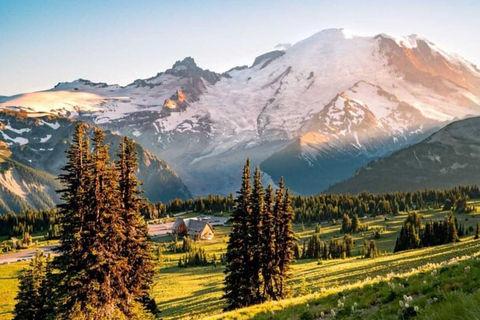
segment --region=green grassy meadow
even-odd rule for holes
[[[153,296],[161,307],[163,319],[203,319],[209,316],[216,318],[237,319],[248,319],[254,317],[261,319],[269,319],[273,316],[265,310],[277,310],[274,318],[285,319],[300,319],[299,308],[304,308],[312,300],[325,307],[309,310],[315,317],[321,310],[330,308],[329,303],[338,299],[338,293],[354,290],[361,286],[376,283],[390,274],[395,274],[399,277],[411,273],[411,269],[421,267],[428,263],[441,263],[449,259],[478,252],[480,247],[480,242],[473,240],[473,233],[463,237],[460,243],[439,246],[403,252],[396,254],[392,254],[397,234],[408,214],[402,213],[396,216],[378,217],[361,220],[363,224],[368,224],[370,230],[353,235],[355,240],[354,257],[342,260],[319,261],[310,259],[299,259],[292,267],[290,283],[290,299],[283,301],[253,307],[235,312],[218,315],[223,308],[222,293],[224,274],[224,265],[180,268],[177,263],[183,253],[163,252],[163,263],[154,281]],[[28,262],[20,262],[0,266],[0,320],[11,319],[17,287],[17,277],[20,270],[26,266]],[[211,257],[214,253],[218,258],[225,252],[228,239],[229,227],[216,227],[215,239],[199,243]],[[382,251],[382,255],[375,259],[364,259],[359,256],[364,240],[372,239],[376,227],[382,230],[380,238],[376,240],[378,248]],[[334,237],[344,237],[340,231],[341,221],[335,225],[325,223],[321,225],[321,236],[324,241]],[[295,225],[295,230],[301,247],[304,239],[308,239],[315,231],[315,225]],[[458,221],[467,229],[480,221],[480,214],[476,212],[469,214],[456,214]],[[420,210],[425,221],[432,219],[439,220],[444,218],[446,212],[439,209]],[[155,241],[160,242],[172,241],[171,236]],[[469,204],[480,205],[478,201]],[[285,315],[280,311],[284,309]]]

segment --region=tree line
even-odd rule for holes
[[[140,183],[135,176],[138,165],[138,158],[134,141],[126,137],[121,142],[117,153],[118,159],[114,161],[109,160],[108,151],[109,147],[104,143],[104,131],[95,129],[92,146],[83,124],[78,124],[76,129],[71,146],[67,153],[67,162],[60,177],[63,188],[60,192],[63,203],[57,207],[61,225],[59,253],[53,260],[46,261],[40,253],[32,260],[30,268],[22,274],[14,315],[15,320],[36,319],[151,319],[156,309],[156,305],[149,295],[154,272],[147,226],[140,213]]]
[[[428,207],[442,208],[460,213],[472,211],[466,204],[467,199],[476,199],[480,198],[480,188],[476,186],[462,186],[446,190],[442,190],[426,189],[421,191],[411,192],[397,192],[378,194],[363,192],[357,195],[344,195],[322,194],[310,196],[292,196],[292,203],[295,213],[295,221],[302,223],[316,223],[325,221],[341,220],[345,214],[352,218],[356,215],[360,217],[367,215],[375,215],[397,214],[400,212],[424,209]]]
[[[352,250],[354,246],[354,241],[352,236],[346,234],[343,238],[331,238],[329,242],[321,240],[319,232],[311,236],[307,243],[306,239],[303,243],[303,248],[300,253],[298,245],[294,248],[295,258],[300,259],[320,259],[324,260],[335,259],[343,259],[348,257],[352,257]]]
[[[231,192],[228,196],[212,195],[208,195],[204,197],[198,197],[195,199],[189,199],[185,200],[179,199],[174,199],[170,201],[166,204],[166,213],[172,214],[187,211],[193,211],[201,213],[216,212],[233,212],[235,204],[235,200],[234,196]]]
[[[49,237],[53,237],[58,236],[59,220],[58,212],[56,208],[44,210],[34,211],[36,210],[28,210],[18,214],[8,213],[0,216],[0,236],[7,236],[9,237],[20,236],[27,232],[31,234],[43,232],[47,232]]]
[[[274,191],[270,185],[265,189],[262,184],[260,170],[256,167],[252,187],[250,165],[248,159],[243,169],[242,184],[236,200],[236,208],[230,218],[232,228],[227,248],[226,259],[224,298],[226,302],[225,310],[230,310],[264,302],[268,300],[278,300],[284,298],[287,292],[286,281],[288,277],[290,265],[293,261],[293,249],[296,241],[292,226],[294,215],[291,207],[290,192],[285,186],[283,179],[280,180],[279,187]]]
[[[457,219],[451,214],[446,215],[444,221],[429,221],[424,225],[421,215],[416,212],[411,212],[407,217],[401,229],[395,244],[394,252],[444,244],[460,241],[459,236],[459,229],[463,230],[463,227],[459,226]],[[478,224],[477,226],[477,233],[478,231]]]
[[[480,199],[480,190],[478,186],[473,186],[462,186],[445,190],[426,189],[414,192],[394,192],[379,194],[374,194],[367,192],[363,192],[357,195],[346,195],[323,194],[308,196],[292,196],[292,207],[295,212],[295,223],[312,223],[326,221],[339,220],[343,218],[345,214],[352,218],[356,215],[360,217],[367,215],[397,214],[400,212],[424,209],[430,206],[451,210],[458,213],[471,212],[474,208],[466,206],[468,199]],[[227,196],[211,195],[186,200],[178,199],[172,200],[165,205],[164,214],[171,214],[186,211],[192,211],[204,213],[213,212],[232,212],[235,207],[235,200],[232,194]]]
[[[427,189],[415,192],[398,192],[379,194],[374,194],[363,192],[357,195],[342,195],[322,194],[311,196],[292,196],[292,207],[295,212],[295,223],[316,223],[344,219],[346,214],[350,219],[367,215],[399,214],[398,212],[424,209],[428,207],[441,208],[458,213],[466,213],[474,211],[474,207],[467,205],[468,199],[480,199],[480,191],[478,186],[461,186],[452,189],[444,190]],[[192,211],[201,213],[232,212],[235,208],[236,203],[233,194],[227,196],[213,195],[184,200],[180,199],[174,199],[165,204],[160,202],[152,203],[145,199],[140,202],[140,212],[147,220],[165,217],[170,214],[187,211]],[[13,236],[23,235],[24,230],[34,233],[49,230],[49,235],[59,234],[54,229],[59,227],[55,209],[38,211],[28,210],[17,215],[11,214],[0,215],[0,235]]]

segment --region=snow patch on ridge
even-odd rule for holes
[[[8,140],[12,142],[7,143],[10,145],[14,143],[21,145],[23,145],[28,144],[29,140],[25,138],[21,137],[12,138],[5,133],[4,131],[0,131],[0,132],[3,136],[5,140]]]

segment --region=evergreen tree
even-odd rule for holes
[[[408,216],[403,225],[401,229],[395,245],[394,252],[402,251],[404,250],[420,248],[421,247],[420,232],[422,228],[422,223],[420,215],[415,212],[411,212]]]
[[[23,271],[19,278],[19,291],[15,299],[17,302],[14,309],[14,320],[24,320],[28,319],[35,320],[44,320],[44,304],[45,298],[41,294],[41,288],[46,279],[46,262],[43,253],[37,250],[32,260],[29,265],[29,268]]]
[[[306,240],[303,240],[303,244],[301,258],[307,258],[306,253],[307,253],[306,244]]]
[[[366,249],[365,258],[376,258],[378,254],[377,248],[376,244],[374,240],[371,240],[369,244]]]
[[[251,256],[247,246],[248,228],[248,220],[252,210],[251,205],[252,190],[251,185],[250,163],[248,159],[243,169],[242,184],[236,200],[237,206],[230,218],[232,225],[229,240],[227,247],[226,259],[225,278],[224,299],[226,299],[226,305],[225,310],[232,310],[250,305],[254,293],[250,284],[250,276],[248,273],[247,265],[251,262]]]
[[[295,242],[294,247],[294,259],[299,260],[297,259],[301,259],[300,248],[297,242],[296,244]]]
[[[94,134],[94,140],[91,169],[91,182],[88,189],[87,198],[84,204],[87,209],[85,214],[81,240],[84,248],[82,266],[77,270],[82,284],[79,289],[74,291],[74,296],[81,297],[76,302],[75,308],[79,308],[79,316],[94,317],[93,319],[110,318],[116,313],[131,314],[131,303],[136,297],[129,292],[127,276],[129,270],[128,259],[124,256],[125,232],[127,227],[122,216],[120,192],[118,186],[119,176],[114,166],[110,163],[108,153],[109,148],[104,142],[105,133],[96,127]],[[71,295],[73,291],[68,291],[66,295]]]
[[[66,319],[69,312],[73,309],[77,302],[86,299],[86,294],[83,290],[83,283],[88,280],[83,278],[82,271],[87,268],[85,257],[89,256],[84,238],[86,221],[88,192],[92,181],[91,169],[92,165],[92,156],[90,152],[90,142],[83,123],[79,123],[76,128],[70,148],[67,152],[67,162],[63,169],[65,173],[59,176],[64,188],[59,190],[63,203],[58,206],[62,228],[60,239],[59,255],[54,258],[54,266],[60,270],[57,276],[57,302],[60,307],[59,314],[63,314]]]
[[[117,155],[119,159],[116,162],[116,169],[119,174],[118,186],[119,186],[121,214],[126,227],[124,233],[123,256],[126,258],[127,266],[125,278],[127,282],[126,286],[131,296],[136,299],[147,296],[151,286],[154,273],[151,253],[152,248],[148,239],[148,227],[140,212],[140,207],[142,202],[141,193],[138,189],[141,184],[135,175],[138,168],[138,155],[136,143],[132,139],[125,137],[121,143]]]
[[[354,244],[353,237],[349,235],[345,235],[344,238],[345,245],[345,249],[346,257],[351,257],[352,255],[352,251]]]
[[[266,231],[264,224],[266,219],[265,214],[265,198],[263,186],[261,180],[260,168],[256,167],[254,174],[252,197],[251,201],[252,207],[248,222],[247,247],[252,256],[252,261],[247,267],[250,278],[251,289],[254,294],[252,298],[251,304],[257,304],[265,301],[265,296],[262,294],[264,290],[263,286],[262,271],[268,271],[263,268],[262,264],[269,264],[269,261],[261,261],[266,249],[264,241],[270,241],[266,237],[263,232]]]
[[[435,235],[434,223],[431,221],[426,224],[422,239],[422,243],[424,247],[432,246],[436,244]]]
[[[328,242],[323,242],[322,255],[322,259],[325,260],[329,259],[330,256],[329,247],[327,243]]]
[[[132,278],[134,273],[133,268],[141,266],[133,262],[142,252],[130,252],[127,248],[127,234],[131,235],[136,234],[140,239],[141,226],[132,222],[136,217],[137,204],[134,196],[124,196],[126,190],[135,192],[135,182],[125,183],[125,174],[121,179],[121,172],[109,161],[108,148],[104,142],[104,132],[95,128],[93,152],[90,152],[90,146],[84,125],[78,124],[71,147],[67,154],[67,163],[60,178],[65,188],[61,190],[64,203],[59,206],[63,228],[60,236],[61,244],[59,250],[61,254],[55,258],[54,265],[59,271],[52,276],[57,284],[55,292],[56,308],[55,317],[59,319],[86,318],[94,320],[99,319],[124,317],[143,318],[148,316],[136,301],[141,299],[145,284],[142,277],[146,274],[143,269],[133,283]],[[124,187],[120,187],[120,182],[124,183]],[[131,206],[127,211],[126,204]],[[126,184],[132,188],[125,188]],[[128,212],[132,217],[127,217]],[[142,248],[135,245],[136,249]]]
[[[271,186],[264,190],[261,181],[260,169],[256,168],[254,176],[253,191],[250,182],[250,168],[248,159],[243,171],[242,186],[237,199],[237,207],[231,217],[232,229],[227,249],[226,264],[225,293],[224,297],[227,301],[226,311],[273,299],[280,299],[286,296],[286,282],[289,275],[289,267],[294,258],[296,241],[293,231],[292,222],[294,218],[289,190],[284,191],[284,183],[282,178],[274,198]],[[297,256],[299,256],[298,247],[297,248]]]
[[[279,182],[278,187],[275,192],[274,206],[273,210],[274,220],[275,256],[275,280],[274,278],[276,295],[275,299],[279,299],[281,290],[281,267],[283,244],[283,232],[284,222],[283,218],[284,198],[284,191],[285,186],[283,177],[281,177]],[[307,253],[306,252],[304,247],[303,254]]]
[[[460,241],[458,236],[457,225],[455,217],[451,214],[445,218],[446,226],[446,241],[444,242],[449,243],[456,242]]]
[[[276,299],[275,283],[275,279],[278,272],[275,261],[276,257],[275,246],[275,222],[273,213],[274,205],[273,189],[269,184],[265,193],[264,209],[262,225],[263,230],[261,231],[262,236],[260,240],[261,248],[261,272],[263,279],[263,290],[262,295],[264,300]],[[296,250],[295,253],[299,258],[299,249],[297,244],[294,250]]]
[[[321,258],[322,254],[323,243],[320,239],[320,238],[319,234],[315,234],[313,235],[312,235],[308,243],[308,245],[306,251],[306,258],[315,259]]]
[[[357,214],[356,213],[353,217],[351,225],[351,231],[352,233],[356,233],[360,231],[362,227],[361,221],[360,220]]]
[[[278,297],[276,298],[281,299],[286,298],[287,292],[286,283],[289,277],[290,265],[294,262],[293,249],[296,239],[293,229],[292,223],[294,219],[294,214],[291,205],[290,190],[287,188],[282,200],[282,205],[283,203],[281,214],[282,227],[280,232],[280,237],[276,239],[277,245],[280,244],[280,254],[278,264],[279,270],[279,274],[276,285]]]
[[[45,277],[40,289],[41,302],[40,315],[39,319],[51,319],[55,314],[56,298],[55,286],[57,285],[55,281],[57,280],[53,272],[53,264],[50,255],[46,258]]]
[[[350,217],[346,214],[344,214],[343,217],[342,223],[341,232],[346,233],[352,232],[352,221]]]

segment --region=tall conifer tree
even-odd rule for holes
[[[93,152],[90,151],[90,144],[83,125],[79,123],[70,149],[67,154],[67,164],[64,169],[66,174],[59,176],[65,188],[61,190],[64,202],[60,207],[63,226],[61,236],[60,255],[55,258],[54,265],[58,270],[53,276],[58,284],[55,293],[55,319],[101,319],[132,318],[137,319],[151,317],[136,302],[142,295],[148,283],[145,275],[153,275],[143,269],[144,264],[137,265],[133,262],[138,256],[147,253],[131,251],[127,239],[127,235],[132,235],[135,249],[144,248],[138,244],[145,240],[145,229],[137,223],[138,214],[137,199],[134,195],[137,181],[132,180],[130,164],[135,163],[133,152],[123,158],[124,171],[117,168],[110,160],[108,154],[109,149],[104,140],[105,136],[103,131],[95,128],[94,137]],[[140,268],[142,274],[134,275],[134,267]],[[131,145],[125,149],[132,150]]]
[[[138,156],[136,144],[132,139],[125,137],[121,143],[117,155],[116,168],[119,174],[119,186],[121,213],[126,226],[125,231],[125,241],[122,254],[127,260],[128,271],[126,277],[127,281],[126,285],[130,294],[136,299],[143,298],[145,299],[151,286],[154,272],[152,258],[151,254],[152,250],[148,237],[148,228],[146,223],[140,213],[141,197],[138,195],[142,192],[138,189],[142,183],[135,176],[138,166]]]
[[[251,304],[251,300],[254,293],[251,286],[247,265],[251,262],[251,255],[248,251],[247,242],[248,232],[248,220],[251,214],[251,199],[252,195],[250,166],[250,162],[248,159],[243,170],[242,185],[237,197],[236,202],[237,206],[230,218],[232,224],[232,228],[229,239],[226,256],[226,267],[225,271],[226,275],[225,281],[224,296],[226,300],[226,310],[230,310],[247,306]]]
[[[290,190],[284,191],[284,182],[282,177],[274,197],[271,185],[264,191],[261,181],[261,176],[259,168],[255,169],[253,191],[250,182],[250,171],[248,159],[243,171],[242,186],[237,199],[237,207],[231,217],[232,229],[228,245],[226,258],[227,262],[225,284],[225,293],[224,297],[227,301],[226,311],[266,301],[272,299],[276,300],[284,298],[287,292],[286,287],[290,266],[294,258],[295,237],[292,225],[294,215],[291,205]]]
[[[279,297],[281,290],[281,269],[282,253],[283,245],[282,241],[283,237],[283,231],[284,223],[283,219],[284,199],[284,190],[285,186],[283,177],[281,177],[279,182],[278,187],[275,192],[274,206],[273,211],[274,220],[275,250],[275,271],[274,275],[275,289],[276,295],[275,299],[279,299]]]
[[[259,169],[257,166],[254,173],[253,189],[251,202],[252,208],[250,218],[248,222],[248,227],[247,248],[252,254],[252,262],[246,266],[250,275],[252,290],[254,293],[252,304],[256,304],[264,302],[265,298],[262,294],[263,290],[262,267],[262,257],[264,248],[263,243],[266,241],[264,233],[265,207],[264,191],[261,179],[261,174]]]
[[[45,258],[42,252],[37,251],[29,265],[28,269],[24,270],[19,278],[19,291],[15,299],[17,302],[14,309],[14,320],[41,320],[45,319],[43,316],[43,303],[45,299],[41,294],[41,288],[46,278],[46,263]]]
[[[277,295],[275,289],[275,276],[278,272],[275,261],[276,257],[275,246],[275,222],[273,212],[274,202],[272,185],[268,185],[265,195],[265,205],[262,224],[263,230],[262,229],[261,250],[261,270],[263,282],[263,290],[262,295],[264,300],[275,299]]]
[[[282,208],[281,215],[282,227],[280,233],[280,238],[276,240],[280,243],[280,258],[278,262],[279,272],[278,282],[277,286],[278,290],[278,299],[286,298],[287,292],[286,282],[289,277],[290,264],[294,262],[294,256],[293,249],[296,238],[293,229],[292,223],[294,219],[294,214],[291,205],[290,190],[287,188],[282,200]]]
[[[63,203],[58,206],[62,228],[60,238],[59,255],[54,258],[54,266],[60,270],[57,276],[57,302],[60,307],[58,311],[60,318],[67,318],[70,312],[79,301],[86,299],[86,293],[83,288],[83,284],[86,280],[81,272],[87,268],[85,259],[87,255],[86,251],[85,233],[86,217],[88,209],[87,204],[88,193],[92,180],[91,172],[92,164],[92,156],[90,152],[90,142],[83,123],[79,123],[76,127],[70,148],[67,152],[67,162],[63,169],[65,173],[60,175],[59,178],[64,188],[59,190]]]

